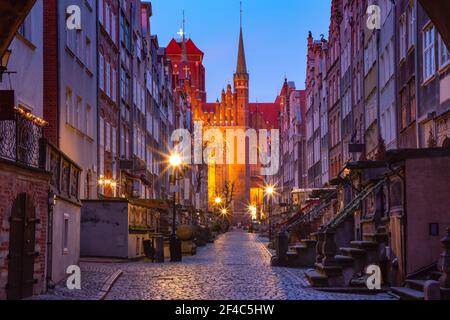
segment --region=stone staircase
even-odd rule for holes
[[[367,277],[365,274],[365,268],[369,265],[379,265],[384,257],[384,251],[387,244],[388,237],[384,227],[379,227],[375,235],[365,235],[363,241],[351,241],[350,246],[337,249],[334,240],[335,230],[328,230],[323,233],[326,237],[323,237],[322,248],[317,248],[317,257],[315,265],[315,269],[307,270],[305,276],[313,287],[365,287]]]
[[[430,272],[426,277],[418,279],[406,279],[404,287],[392,287],[390,293],[402,300],[425,300],[425,285],[427,281],[431,280],[438,281],[442,275],[442,273],[436,270]]]
[[[290,245],[287,254],[288,261],[287,267],[298,268],[310,267],[314,266],[316,255],[316,240],[310,239],[302,239],[298,244]]]

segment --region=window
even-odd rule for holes
[[[104,24],[104,0],[99,0],[99,9],[98,7],[99,13],[99,20],[102,25]]]
[[[91,48],[91,41],[87,36],[86,38],[86,42],[85,55],[86,53],[85,61],[86,67],[91,70],[93,69],[92,55]]]
[[[72,103],[73,105],[73,100],[72,90],[68,88],[66,90],[66,103],[65,101],[66,107],[66,123],[71,124],[73,123],[73,108]]]
[[[414,3],[411,3],[408,8],[408,48],[412,47],[415,43],[415,34],[416,36],[415,27],[415,16]]]
[[[76,32],[76,54],[79,59],[81,59],[83,56],[83,42],[82,31],[78,30]]]
[[[106,88],[105,92],[110,98],[111,96],[111,67],[109,62],[107,62],[105,63],[106,71]]]
[[[85,122],[86,132],[85,132],[88,136],[92,138],[93,137],[92,114],[92,108],[90,105],[86,105],[86,111],[85,118],[86,116]]]
[[[106,122],[105,127],[106,132],[105,135],[106,139],[105,140],[105,151],[110,152],[111,150],[111,127],[109,123],[110,122]]]
[[[82,129],[82,99],[81,97],[77,97],[76,105],[75,110],[74,123],[74,127],[81,131]]]
[[[406,34],[407,33],[406,28],[406,17],[403,15],[400,19],[400,58],[401,60],[405,58],[406,58]]]
[[[450,63],[450,53],[440,35],[439,36],[439,43],[438,41],[439,46],[438,51],[439,49],[439,68],[442,68],[446,66]]]
[[[117,43],[116,29],[117,21],[116,23],[117,16],[114,14],[112,14],[111,29],[111,37],[114,43]]]
[[[99,84],[100,88],[104,91],[105,87],[104,86],[105,63],[103,55],[100,52],[99,63]]]
[[[110,25],[111,27],[110,20],[110,8],[108,4],[106,4],[105,7],[105,18],[104,16],[105,22],[105,28],[108,34],[110,34]]]
[[[117,100],[117,71],[114,69],[113,68],[111,72],[112,74],[112,84],[111,97],[114,102],[118,101]]]
[[[434,75],[436,71],[435,58],[435,29],[433,25],[431,25],[424,29],[423,34],[423,74],[424,82],[430,78]]]
[[[408,87],[409,85],[409,104],[410,108],[409,113],[410,117],[409,122],[410,123],[416,120],[416,93],[415,80],[413,79],[409,82]]]
[[[102,178],[104,175],[104,156],[105,148],[104,144],[105,134],[105,125],[104,120],[101,116],[99,122],[99,136],[100,134],[99,141],[100,147],[99,158],[100,156],[99,163],[99,174]]]
[[[429,226],[429,235],[432,236],[439,236],[439,224],[437,223],[430,223]]]
[[[63,254],[67,254],[69,251],[69,218],[70,218],[69,214],[64,214],[64,221],[63,246]]]
[[[403,89],[400,95],[401,97],[401,128],[402,130],[406,128],[409,125],[407,117],[408,112],[407,107],[408,102],[407,91],[406,89]]]
[[[122,13],[121,18],[121,26],[120,37],[121,41],[125,47],[125,49],[126,47],[129,51],[131,47],[130,38],[130,26],[127,21],[124,15]]]

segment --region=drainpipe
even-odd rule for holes
[[[382,137],[381,128],[381,100],[380,102],[381,97],[380,68],[380,48],[381,34],[381,30],[377,29],[376,28],[375,33],[377,44],[377,129],[378,137],[376,138]]]
[[[56,287],[52,279],[52,256],[53,234],[53,215],[56,197],[52,191],[49,191],[48,196],[48,206],[47,229],[47,259],[46,265],[47,263],[46,286],[47,288],[52,290]]]
[[[395,0],[391,0],[393,5],[393,18],[394,50],[393,55],[394,53],[394,69],[395,67],[394,75],[395,79],[394,84],[394,93],[395,91],[394,97],[395,115],[396,133],[395,140],[396,142],[394,148],[398,148],[399,141],[400,131],[398,123],[399,119],[398,104],[398,82],[397,78],[398,70],[398,65],[397,63],[398,59],[397,48],[395,44],[399,43],[398,42],[397,27],[397,5]]]
[[[420,77],[419,68],[419,53],[418,51],[419,47],[419,43],[418,20],[418,4],[417,0],[414,0],[414,4],[415,8],[414,7],[415,23],[415,49],[414,47],[415,55],[414,53],[415,61],[415,87],[416,111],[415,109],[416,117],[415,121],[416,141],[416,148],[420,148],[419,125],[418,121],[419,113],[420,91],[420,85],[419,81]]]

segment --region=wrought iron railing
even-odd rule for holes
[[[335,228],[342,224],[346,219],[348,217],[352,214],[358,209],[360,205],[371,193],[375,191],[385,183],[386,179],[387,178],[383,178],[377,182],[372,184],[367,187],[362,191],[345,207],[338,213],[336,215],[326,226]]]
[[[43,135],[43,127],[44,123],[41,119],[34,117],[29,114],[22,111],[17,111],[14,115],[14,120],[4,120],[0,121],[0,158],[16,162],[27,166],[39,168],[40,140]]]

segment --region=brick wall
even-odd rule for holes
[[[44,131],[46,138],[51,142],[57,146],[59,146],[59,123],[58,114],[59,116],[58,105],[59,80],[58,73],[58,28],[57,5],[57,0],[46,0],[44,3],[44,65],[44,118],[49,124]]]
[[[38,294],[44,292],[46,287],[45,282],[46,244],[47,225],[48,203],[49,180],[50,178],[48,174],[37,170],[33,170],[20,167],[5,162],[0,160],[0,191],[0,300],[6,299],[6,285],[8,281],[8,261],[7,257],[9,252],[9,219],[11,212],[11,207],[13,202],[20,193],[27,193],[30,197],[36,211],[36,218],[40,219],[40,223],[36,225],[35,239],[36,239],[35,251],[39,252],[39,256],[35,258],[34,273],[34,277],[38,282],[34,286],[34,294]]]

